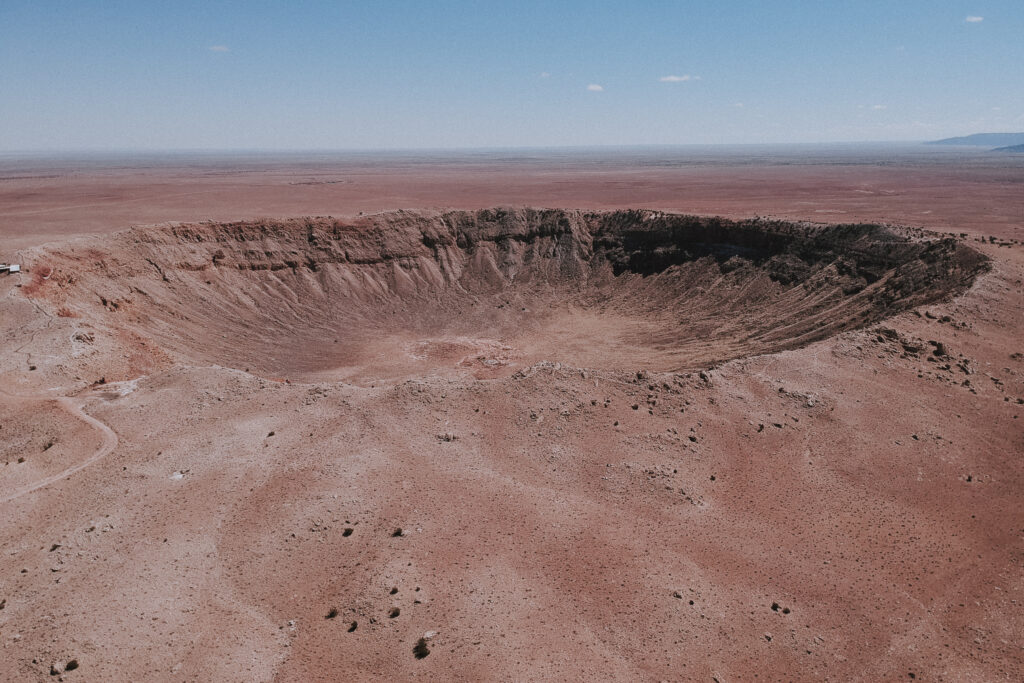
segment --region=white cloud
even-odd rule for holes
[[[968,23],[979,23],[983,21],[985,17],[971,15],[966,17],[965,21]]]
[[[674,75],[670,75],[659,78],[659,82],[671,82],[669,83],[685,82],[693,80],[699,80],[699,77],[695,77],[688,74],[685,74],[681,76]]]
[[[541,72],[539,76],[539,77],[543,79],[548,78],[552,75],[548,72]]]
[[[591,84],[586,87],[587,91],[597,92],[601,92],[604,90],[603,86],[596,84]]]
[[[209,47],[209,50],[215,52],[228,52],[230,51],[228,47],[223,45],[214,45]]]
[[[878,104],[871,106],[871,109],[876,110],[885,110],[887,107],[887,105]]]

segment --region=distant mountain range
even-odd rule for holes
[[[1013,151],[1004,147],[1024,145],[1024,132],[1020,133],[982,133],[959,137],[948,138],[929,142],[925,144],[940,145],[977,146],[985,147],[1002,148],[998,151]]]
[[[991,150],[997,152],[1016,153],[1024,153],[1024,144],[1014,145],[1001,147]]]

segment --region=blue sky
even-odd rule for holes
[[[834,0],[792,1],[501,2],[378,0],[319,2],[189,2],[0,0],[0,150],[261,149],[468,147],[918,140],[983,131],[1024,131],[1024,0]]]

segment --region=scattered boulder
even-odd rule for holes
[[[913,340],[901,339],[900,344],[905,352],[910,355],[916,355],[924,350],[924,346]]]

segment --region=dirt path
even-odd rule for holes
[[[101,432],[103,440],[99,448],[85,460],[58,473],[45,478],[32,485],[0,498],[0,504],[8,503],[16,499],[67,478],[97,462],[112,452],[118,446],[118,438],[115,432],[106,424],[84,412],[83,407],[86,400],[67,397],[60,397],[55,399],[58,404],[71,415],[87,423]],[[1,392],[8,396],[19,399],[35,399],[52,400],[47,397],[25,396]]]

